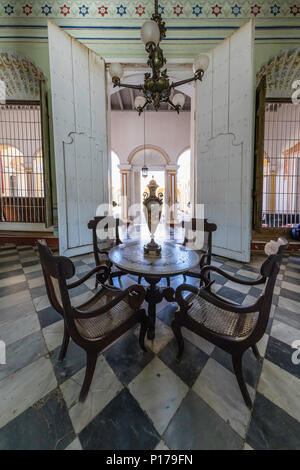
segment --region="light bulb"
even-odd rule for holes
[[[147,20],[143,25],[141,29],[141,39],[145,46],[149,43],[153,42],[156,46],[159,43],[160,39],[160,31],[158,25],[155,21],[151,20]]]
[[[175,107],[176,106],[180,106],[182,108],[184,106],[185,100],[185,96],[183,94],[179,93],[175,94],[172,101]]]
[[[109,68],[109,72],[112,78],[116,77],[120,79],[121,80],[123,76],[124,72],[123,67],[120,63],[111,63]]]
[[[144,108],[142,107],[144,106],[146,102],[146,98],[144,96],[140,95],[138,95],[135,99],[134,104],[136,109],[140,108]]]
[[[194,62],[193,67],[194,74],[195,73],[200,70],[202,70],[205,72],[208,68],[210,60],[209,61],[209,56],[205,54],[200,54],[195,58]]]

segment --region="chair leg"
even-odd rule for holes
[[[252,409],[252,402],[245,382],[243,377],[242,364],[242,354],[237,354],[239,355],[233,355],[232,358],[233,366],[236,377],[243,397],[246,405],[249,409]]]
[[[79,400],[80,402],[84,402],[86,398],[89,391],[93,376],[97,360],[97,354],[93,353],[87,353],[87,362],[85,375],[83,384],[80,393]]]
[[[186,275],[183,275],[184,283],[186,283],[187,279]]]
[[[60,362],[62,362],[65,357],[69,343],[70,337],[69,333],[68,333],[66,325],[64,325],[64,333],[63,340],[59,355],[58,360]]]
[[[181,330],[181,328],[178,322],[177,323],[174,319],[171,325],[174,335],[177,341],[178,348],[178,352],[176,358],[178,360],[180,359],[184,351],[184,342]]]
[[[252,350],[254,355],[258,362],[259,361],[261,360],[261,358],[260,354],[256,345],[254,345],[253,347],[252,345]]]
[[[140,286],[142,278],[142,277],[140,274],[138,277],[138,283]]]
[[[145,352],[147,352],[147,350],[145,346],[145,339],[148,328],[148,321],[146,318],[141,321],[141,323],[139,337],[139,342],[141,349]]]
[[[170,287],[170,278],[167,278],[167,286]]]

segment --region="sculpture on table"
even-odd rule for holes
[[[162,212],[163,196],[162,192],[157,195],[156,196],[156,192],[158,187],[156,181],[152,178],[148,185],[149,193],[146,190],[143,195],[143,207],[148,227],[150,232],[151,240],[148,244],[144,245],[144,253],[155,256],[160,256],[161,252],[161,246],[155,242],[154,238],[155,232],[159,224],[161,217]]]

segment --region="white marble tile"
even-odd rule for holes
[[[67,450],[82,450],[82,446],[78,437],[77,437],[64,449]]]
[[[0,261],[1,263],[12,262],[12,263],[18,261],[16,260],[20,260],[19,259],[18,253],[17,255],[13,255],[2,257],[1,256]]]
[[[168,451],[169,449],[163,440],[161,440],[157,445],[154,450],[157,451]]]
[[[258,299],[258,298],[255,297],[250,295],[246,295],[246,296],[242,303],[243,306],[248,305],[252,305],[256,303]]]
[[[8,321],[1,324],[0,329],[0,336],[5,342],[7,346],[12,343],[21,339],[35,332],[36,331],[40,330],[40,324],[37,316],[35,312],[28,315],[25,315],[12,321]]]
[[[40,263],[36,264],[35,264],[31,266],[25,266],[23,269],[26,274],[34,272],[42,269]]]
[[[89,289],[93,290],[95,287],[95,276],[93,276],[86,281],[84,283]]]
[[[23,302],[0,310],[0,326],[5,323],[11,321],[13,321],[19,318],[22,318],[27,315],[31,313],[36,313],[35,308],[31,299],[28,300]],[[1,306],[1,301],[0,304]]]
[[[22,269],[22,265],[19,263],[15,263],[11,265],[7,266],[1,266],[1,262],[0,265],[0,273],[10,272],[14,270],[21,269]]]
[[[161,361],[156,356],[129,385],[129,390],[136,399],[141,407],[149,416],[158,432],[162,434],[165,430],[174,414],[188,391],[188,388],[179,377],[178,377]]]
[[[296,263],[288,263],[288,267],[291,268],[298,270],[299,274],[300,272],[300,265]]]
[[[284,309],[290,310],[296,313],[300,314],[300,302],[297,302],[293,300],[286,298],[281,295],[278,300],[278,306]]]
[[[85,373],[85,368],[82,369],[60,386],[69,411],[70,417],[76,433],[79,433],[95,416],[99,414],[104,407],[120,392],[123,386],[119,381],[103,356],[99,356],[97,362],[95,371],[89,393],[84,403],[80,403],[78,400]]]
[[[20,256],[20,260],[22,263],[34,261],[39,261],[39,257],[38,257],[35,255],[31,256]]]
[[[168,326],[158,318],[156,320],[155,332],[155,336],[154,340],[148,340],[146,336],[145,342],[145,346],[151,350],[157,355],[168,343],[168,342],[174,338],[174,336],[171,328]],[[139,334],[140,328],[139,326],[134,330],[137,337]]]
[[[258,391],[271,401],[284,410],[291,416],[299,421],[300,421],[300,380],[275,364],[265,359],[263,365],[262,372],[258,386]]]
[[[61,320],[54,323],[53,323],[42,330],[43,335],[49,352],[52,351],[58,347],[62,345],[64,326],[64,322],[65,321]]]
[[[76,267],[76,275],[83,273],[86,273],[90,271],[92,269],[87,265],[83,265],[85,266],[80,266]]]
[[[213,352],[215,346],[211,343],[206,340],[188,329],[184,328],[183,326],[182,331],[183,337],[190,341],[193,345],[197,347],[209,355]]]
[[[193,390],[213,409],[242,437],[244,438],[246,434],[251,412],[245,404],[236,379],[235,375],[228,370],[215,360],[210,358],[207,362],[201,373],[193,386]],[[249,393],[253,401],[255,394],[255,390],[248,386]]]
[[[282,281],[281,287],[297,293],[300,293],[300,282],[296,284],[297,283],[289,283],[291,282]]]
[[[9,307],[18,305],[28,301],[32,299],[31,298],[29,290],[23,290],[19,292],[18,292],[5,296],[1,297],[0,311],[4,310]]]
[[[225,283],[225,287],[227,287],[243,293],[247,295],[251,288],[251,286],[248,286],[240,284],[230,281],[229,281]]]
[[[260,276],[259,274],[251,271],[249,271],[245,269],[241,269],[237,271],[237,274],[244,277],[251,279],[251,280],[255,280],[259,278]]]
[[[245,443],[243,449],[244,450],[249,451],[253,450],[251,446],[249,444]]]
[[[72,306],[77,306],[81,305],[86,302],[96,294],[89,291],[82,294],[72,297],[71,300]]]
[[[0,381],[0,428],[16,417],[51,391],[57,387],[57,382],[50,359],[43,357]]]
[[[28,280],[28,282],[29,288],[32,289],[36,287],[44,286],[45,284],[44,278],[43,276],[31,279]]]
[[[291,277],[296,279],[300,279],[300,271],[299,273],[297,272],[290,271],[289,272],[288,267],[284,274],[286,276]]]
[[[47,295],[42,295],[44,296],[37,297],[33,299],[33,302],[35,306],[36,311],[38,312],[43,309],[50,307],[51,304],[50,303]]]
[[[0,288],[9,286],[26,281],[25,275],[23,274],[21,274],[19,275],[5,278],[0,280]]]
[[[268,334],[264,334],[260,341],[256,344],[257,347],[261,356],[264,357],[265,355],[266,350],[269,339],[269,335]]]
[[[299,330],[292,327],[287,324],[282,322],[275,319],[274,320],[272,326],[271,332],[271,336],[289,345],[290,346],[292,345],[293,341],[298,340],[300,341],[300,328]],[[300,327],[300,318],[299,320],[299,329]]]

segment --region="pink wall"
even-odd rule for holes
[[[146,144],[155,146],[161,148],[168,156],[170,160],[170,164],[176,163],[178,157],[182,151],[191,146],[190,141],[190,112],[183,112],[178,115],[176,112],[169,112],[165,111],[161,112],[149,111],[146,114]],[[137,112],[131,111],[111,111],[111,147],[119,156],[120,162],[124,164],[128,162],[128,158],[132,151],[138,147],[144,145],[144,118],[143,113],[140,117]]]

